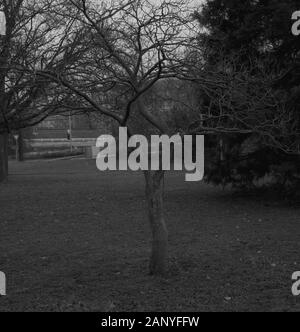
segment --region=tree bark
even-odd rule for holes
[[[150,224],[152,232],[152,251],[150,261],[150,275],[163,275],[167,273],[168,267],[168,233],[167,228],[164,217],[163,199],[164,191],[164,172],[160,171],[154,172],[149,171],[145,172],[146,184],[146,195],[148,204],[149,216]]]
[[[0,136],[0,182],[1,182],[6,179],[6,178],[8,175],[8,137],[7,133],[1,133]]]

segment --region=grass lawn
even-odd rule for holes
[[[0,270],[6,273],[8,281],[7,297],[0,297],[0,311],[216,311],[300,311],[300,299],[291,295],[292,273],[300,269],[300,209],[256,198],[242,197],[205,184],[184,182],[184,174],[169,173],[166,183],[166,215],[170,232],[170,272],[166,278],[155,278],[147,275],[148,260],[150,244],[150,234],[145,207],[143,175],[138,173],[101,173],[96,170],[95,161],[77,160],[35,161],[20,164],[10,163],[11,174],[7,182],[0,185]]]

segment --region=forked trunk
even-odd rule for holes
[[[163,275],[167,272],[168,266],[168,233],[167,228],[164,217],[163,199],[164,191],[164,172],[160,171],[154,172],[148,171],[145,172],[146,184],[146,193],[148,205],[150,223],[152,231],[152,252],[150,260],[150,273],[153,275]]]

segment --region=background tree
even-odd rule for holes
[[[198,51],[189,55],[197,63],[199,90],[203,112],[211,119],[205,124],[209,127],[218,128],[218,134],[212,143],[219,145],[218,153],[212,156],[213,161],[209,170],[209,180],[219,184],[233,184],[239,186],[251,186],[258,180],[272,174],[281,185],[299,183],[299,137],[300,121],[298,109],[299,93],[299,60],[300,40],[291,34],[292,13],[297,10],[298,1],[290,0],[282,2],[262,0],[258,1],[212,0],[204,4],[201,11],[196,14],[202,30],[198,40]]]
[[[74,47],[84,35],[73,27],[74,22],[70,20],[58,21],[49,9],[54,7],[55,3],[47,0],[1,0],[0,5],[6,17],[6,35],[1,37],[0,46],[0,163],[0,179],[4,179],[7,174],[7,137],[9,133],[17,132],[23,128],[36,125],[50,115],[64,110],[62,106],[69,103],[74,97],[69,92],[56,87],[48,78],[36,74],[40,71],[46,72],[50,70],[63,71],[66,67],[70,66],[73,59],[79,56],[81,49],[77,48],[75,55]]]

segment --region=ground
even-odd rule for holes
[[[150,239],[145,207],[143,175],[138,173],[101,173],[96,170],[95,161],[79,160],[40,161],[10,164],[11,175],[6,183],[0,185],[1,226],[0,243],[0,270],[6,273],[8,282],[7,297],[0,297],[0,311],[174,311],[300,311],[300,299],[291,295],[292,272],[300,270],[300,232],[299,207],[261,200],[254,197],[244,197],[201,183],[185,183],[183,174],[172,173],[168,175],[166,183],[166,215],[170,232],[170,273],[164,278],[151,277],[147,273]]]

